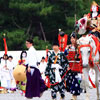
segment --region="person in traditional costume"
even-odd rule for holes
[[[20,64],[24,64],[25,65],[27,54],[27,52],[26,51],[22,51],[20,55],[20,60],[17,62]]]
[[[91,10],[91,14],[90,17],[93,18],[97,18],[97,17],[100,13],[99,9],[99,5],[94,1],[93,0],[91,7],[90,12]]]
[[[45,71],[47,64],[45,61],[45,57],[42,57],[42,59],[39,66],[39,69],[41,73],[42,78],[44,81],[46,77],[45,76]]]
[[[75,26],[77,27],[75,28],[77,32],[81,37],[82,35],[81,39],[85,37],[89,37],[86,35],[94,35],[91,37],[94,37],[94,36],[98,38],[97,39],[95,38],[96,42],[99,40],[99,43],[100,41],[100,8],[98,4],[94,1],[93,2],[91,6],[91,10],[90,8],[91,13],[89,14],[85,14],[85,16],[79,20],[77,21]],[[99,51],[100,53],[100,43],[99,44],[98,42],[99,48],[98,47]]]
[[[26,66],[27,66],[26,71],[27,81],[26,86],[26,90],[25,97],[29,99],[32,99],[34,97],[40,97],[43,92],[47,89],[43,79],[42,80],[41,74],[38,68],[37,67],[38,58],[37,57],[37,53],[33,45],[33,40],[30,39],[26,40],[26,47],[30,49],[27,51]]]
[[[76,100],[78,95],[80,95],[81,91],[80,84],[81,78],[81,74],[78,72],[74,70],[73,72],[73,69],[72,71],[73,67],[75,67],[75,66],[74,62],[72,68],[72,69],[69,70],[66,76],[66,90],[72,94],[72,99],[70,100]],[[71,51],[75,52],[75,51],[76,37],[75,32],[71,32],[73,33],[70,35],[71,40],[71,44],[69,46],[68,44],[65,50],[65,54],[66,56],[69,55],[69,51]],[[73,57],[73,61],[78,60],[77,57],[77,56],[76,54],[74,59]]]
[[[24,95],[25,94],[26,86],[26,80],[27,82],[26,78],[24,81],[17,81],[17,86],[20,91],[21,89],[21,95]],[[18,62],[19,65],[24,65],[22,66],[27,67],[25,65],[27,54],[27,52],[26,51],[22,51],[20,56],[20,60]]]
[[[52,100],[56,100],[56,96],[57,92],[59,92],[61,97],[61,99],[59,100],[64,100],[65,96],[65,88],[64,79],[66,78],[62,78],[65,73],[66,73],[68,66],[68,61],[64,54],[65,53],[60,52],[59,47],[58,41],[57,43],[56,40],[53,44],[53,50],[51,54],[48,59],[47,65],[45,73],[46,76],[49,77],[51,86],[50,85],[51,90],[51,94]]]
[[[91,10],[90,8],[91,13],[86,14],[82,17],[84,18],[82,18],[77,21],[76,22],[76,26],[75,24],[76,28],[76,29],[79,35],[89,34],[93,34],[94,35],[99,38],[97,39],[100,39],[100,9],[98,4],[94,1],[93,2],[91,6]]]
[[[8,59],[8,63],[11,69],[14,69],[13,57],[11,56],[9,56]]]
[[[4,93],[11,92],[11,90],[10,92],[11,87],[12,73],[11,74],[12,68],[12,66],[8,60],[8,55],[5,55],[4,53],[3,60],[1,62],[1,66],[0,64],[1,68],[0,67],[1,71],[1,87],[5,88],[4,89]]]
[[[90,18],[91,18],[90,28],[89,29],[87,28],[87,30],[89,30],[90,32],[88,32],[96,36],[96,37],[98,37],[98,39],[100,39],[100,8],[99,8],[99,5],[95,1],[93,1],[92,5],[91,5],[91,8],[90,11],[91,11]],[[90,30],[89,29],[90,29]]]
[[[85,15],[84,17],[77,21],[75,26],[77,27],[75,29],[77,32],[81,37],[79,40],[85,39],[83,38],[86,37],[88,39],[91,34],[92,39],[93,37],[97,45],[99,51],[100,53],[100,10],[99,5],[95,2],[93,2],[91,6],[91,13],[89,17],[89,15]],[[95,63],[98,64],[100,60],[97,62]],[[87,39],[86,41],[88,41]],[[98,41],[99,39],[99,43]]]
[[[59,43],[59,48],[61,52],[64,52],[67,44],[67,38],[68,38],[67,34],[64,34],[66,33],[60,30],[62,29],[59,29],[58,39]]]
[[[13,62],[13,57],[10,55],[8,58],[7,65],[9,68],[10,75],[11,77],[11,89],[10,87],[11,92],[17,91],[16,90],[16,84],[13,74],[13,70],[15,66]]]

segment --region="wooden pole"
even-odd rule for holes
[[[46,42],[46,38],[45,33],[43,29],[42,23],[40,21],[40,26],[43,36],[45,42]]]

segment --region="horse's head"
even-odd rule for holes
[[[82,37],[79,42],[80,42],[79,45],[79,53],[82,65],[84,66],[82,67],[87,67],[89,65],[89,61],[92,60],[92,48],[90,44],[89,38],[87,37]]]
[[[92,52],[91,51],[92,49],[90,45],[88,43],[87,45],[83,45],[79,46],[79,52],[82,62],[83,67],[87,67],[89,65],[89,61],[92,57]]]
[[[87,22],[87,17],[84,17],[82,18],[76,22],[75,29],[77,32],[77,33],[81,35],[85,33],[86,32]]]

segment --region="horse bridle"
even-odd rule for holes
[[[82,45],[78,46],[79,56],[80,61],[82,64],[82,57],[80,49],[84,47],[89,47],[90,49],[90,51],[89,62],[90,66],[94,67],[92,66],[94,66],[92,55],[93,52],[91,51],[93,51],[91,45],[89,44],[84,44],[86,45]]]

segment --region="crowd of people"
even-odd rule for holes
[[[17,73],[18,70],[21,70],[19,69],[17,70],[16,68],[18,67],[14,64],[13,60],[13,56],[9,55],[9,56],[6,54],[4,54],[3,57],[0,58],[0,93],[12,93],[17,90],[20,90],[18,91],[22,94],[20,95],[25,95],[26,87],[26,85],[27,79],[23,80],[25,81],[20,81],[16,79],[16,76],[15,78],[13,72],[15,73]],[[37,65],[36,65],[38,69],[39,69],[43,79],[45,80],[45,73],[44,73],[46,68],[47,62],[46,64],[45,58],[44,56],[42,57],[40,62],[37,62],[39,60],[36,60],[37,63]],[[21,65],[25,67],[25,70],[27,65],[26,62],[27,64],[26,60],[27,62],[26,57],[28,60],[27,56],[27,52],[26,51],[22,51],[20,55],[20,59],[17,61],[17,65]],[[30,58],[30,55],[29,56]],[[14,71],[15,69],[15,72]]]
[[[67,57],[68,56],[70,51],[75,51],[76,55],[74,56],[73,61],[75,60],[75,61],[72,66],[75,67],[75,62],[79,61],[78,54],[78,52],[76,48],[76,36],[75,32],[72,32],[71,36],[70,34],[70,40],[71,44],[69,45],[67,45],[67,35],[64,34],[64,32],[60,32],[59,38],[61,41],[59,42],[56,39],[53,43],[52,48],[53,49],[48,57],[48,61],[46,62],[45,58],[45,54],[41,59],[41,61],[38,61],[38,58],[37,53],[33,45],[34,45],[33,40],[31,39],[26,40],[26,46],[28,49],[28,51],[22,51],[20,55],[20,58],[18,62],[18,66],[15,67],[13,63],[13,57],[10,55],[4,54],[2,58],[1,56],[0,63],[0,93],[11,93],[17,90],[19,90],[22,96],[23,94],[27,99],[31,99],[34,97],[41,97],[44,91],[48,90],[50,87],[52,100],[56,100],[57,96],[57,92],[59,92],[61,97],[61,100],[65,100],[65,93],[66,91],[72,94],[72,96],[71,100],[77,100],[77,96],[84,92],[85,93],[86,93],[85,88],[84,90],[81,86],[82,77],[83,79],[84,77],[81,72],[82,71],[76,71],[71,69],[70,67],[69,60]],[[91,68],[89,73],[93,73],[90,76],[95,84],[95,71]],[[78,30],[79,32],[84,32],[79,30]],[[61,43],[63,43],[60,45],[59,47],[59,43]],[[85,35],[82,33],[83,37]],[[66,42],[62,41],[64,40],[66,40]],[[92,87],[91,83],[90,86],[91,87]],[[79,21],[78,24],[80,24]]]
[[[7,93],[7,89],[9,93],[10,91],[11,93],[10,89],[14,89],[16,87],[12,84],[14,83],[13,70],[14,66],[12,61],[13,59],[13,57],[11,56],[5,55],[5,53],[1,59],[0,68],[0,77],[1,87],[3,87],[4,91],[4,93]]]
[[[59,92],[61,97],[61,100],[65,100],[65,91],[70,92],[72,95],[72,99],[70,100],[77,100],[77,96],[81,94],[83,90],[80,86],[81,81],[82,79],[82,75],[80,72],[74,71],[70,69],[69,62],[66,56],[67,56],[70,50],[73,51],[75,51],[76,40],[74,31],[70,36],[70,38],[71,44],[66,47],[64,52],[61,52],[59,48],[59,44],[58,41],[54,41],[53,45],[52,46],[53,50],[50,54],[46,63],[45,59],[45,55],[42,57],[40,63],[38,60],[37,53],[33,45],[33,41],[30,39],[26,40],[26,46],[29,50],[26,52],[27,51],[22,51],[20,55],[20,60],[18,61],[18,65],[20,65],[24,66],[26,75],[26,79],[21,81],[20,79],[20,81],[15,78],[13,74],[14,70],[16,70],[17,66],[15,67],[13,63],[13,57],[4,54],[2,58],[1,57],[0,70],[0,75],[1,89],[0,91],[4,91],[1,93],[11,93],[17,90],[19,90],[22,96],[24,94],[27,99],[31,99],[34,97],[41,97],[44,91],[46,91],[50,87],[52,100],[56,100],[56,96],[57,92]],[[49,86],[46,83],[46,78],[48,78]],[[92,69],[90,70],[94,73],[95,73]],[[18,71],[20,70],[21,66],[18,70]],[[21,72],[20,74],[22,74]],[[77,60],[77,57],[76,58]]]

